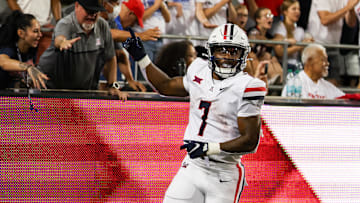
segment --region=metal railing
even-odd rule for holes
[[[275,44],[282,45],[284,49],[283,50],[282,64],[283,72],[283,78],[286,78],[287,73],[288,59],[288,54],[287,50],[288,48],[291,44],[290,43],[285,41],[265,40],[255,40],[249,39],[250,44],[251,43],[264,44]],[[166,35],[161,35],[161,38],[168,39],[175,39],[194,40],[207,41],[208,37],[203,36],[183,35],[174,35],[164,34]],[[349,49],[351,49],[360,50],[360,46],[358,45],[342,44],[330,44],[318,43],[320,44],[327,48]],[[353,93],[356,92],[360,92],[360,89],[354,88],[339,88],[344,91]],[[312,43],[308,43],[298,42],[294,45],[302,46],[306,46]],[[280,87],[282,88],[284,84],[282,86],[276,85],[278,86],[273,86],[274,89],[279,89]]]

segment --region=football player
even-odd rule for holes
[[[247,37],[243,30],[234,24],[224,24],[214,29],[209,38],[207,44],[209,59],[196,58],[190,65],[185,76],[181,77],[170,78],[156,67],[146,55],[140,39],[134,36],[125,42],[125,47],[137,62],[145,77],[160,94],[174,96],[189,96],[190,102],[189,122],[184,135],[184,144],[179,148],[187,150],[187,155],[184,159],[180,168],[167,190],[163,202],[190,202],[199,203],[203,202],[226,203],[238,202],[245,183],[245,177],[244,168],[240,160],[242,155],[255,152],[259,143],[261,122],[260,121],[260,112],[266,93],[266,87],[264,82],[249,75],[242,71],[246,65],[246,61],[250,48]]]

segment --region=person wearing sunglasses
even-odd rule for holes
[[[98,89],[100,75],[102,71],[107,81],[108,92],[112,95],[117,95],[119,98],[126,101],[128,94],[120,91],[117,81],[117,72],[116,59],[113,41],[110,29],[108,24],[103,18],[99,18],[99,11],[106,11],[104,7],[96,0],[77,0],[75,3],[75,8],[73,12],[60,20],[55,27],[53,40],[51,45],[41,56],[39,64],[41,68],[52,80],[47,84],[49,88],[56,89],[71,89],[94,90]]]

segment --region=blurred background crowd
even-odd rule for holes
[[[31,86],[39,88],[97,90],[109,89],[109,92],[125,99],[127,95],[119,90],[152,91],[146,87],[146,82],[137,69],[135,63],[121,44],[130,36],[127,28],[131,27],[142,40],[147,54],[154,63],[171,77],[184,75],[187,68],[196,57],[207,59],[206,39],[215,27],[228,22],[236,24],[246,32],[251,43],[251,50],[245,71],[257,77],[257,66],[263,61],[267,61],[266,79],[269,85],[280,85],[285,87],[286,75],[290,72],[294,74],[302,71],[306,61],[302,60],[303,50],[308,43],[316,43],[325,46],[322,66],[326,67],[326,73],[320,76],[336,87],[360,88],[359,79],[360,75],[359,56],[359,49],[346,48],[346,45],[359,45],[359,0],[183,0],[22,0],[0,0],[0,89]]]

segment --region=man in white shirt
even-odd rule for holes
[[[355,13],[354,8],[359,2],[359,0],[313,0],[311,6],[310,15],[309,13],[308,31],[313,37],[316,43],[327,44],[340,44],[340,41],[343,23],[343,19],[345,19],[345,23],[350,27],[354,27],[356,23],[356,17]],[[338,84],[340,81],[340,69],[343,65],[340,61],[340,54],[338,49],[328,49],[329,60],[331,64],[328,79],[334,84]]]
[[[329,67],[328,57],[326,53],[326,49],[322,45],[318,44],[310,44],[303,50],[302,57],[302,61],[304,65],[304,70],[298,73],[299,74],[295,77],[299,77],[302,85],[301,98],[314,99],[333,99],[342,96],[346,94],[332,84],[324,79],[328,74],[328,65]],[[286,85],[283,89],[281,96],[286,97]],[[296,78],[292,78],[293,81]]]

